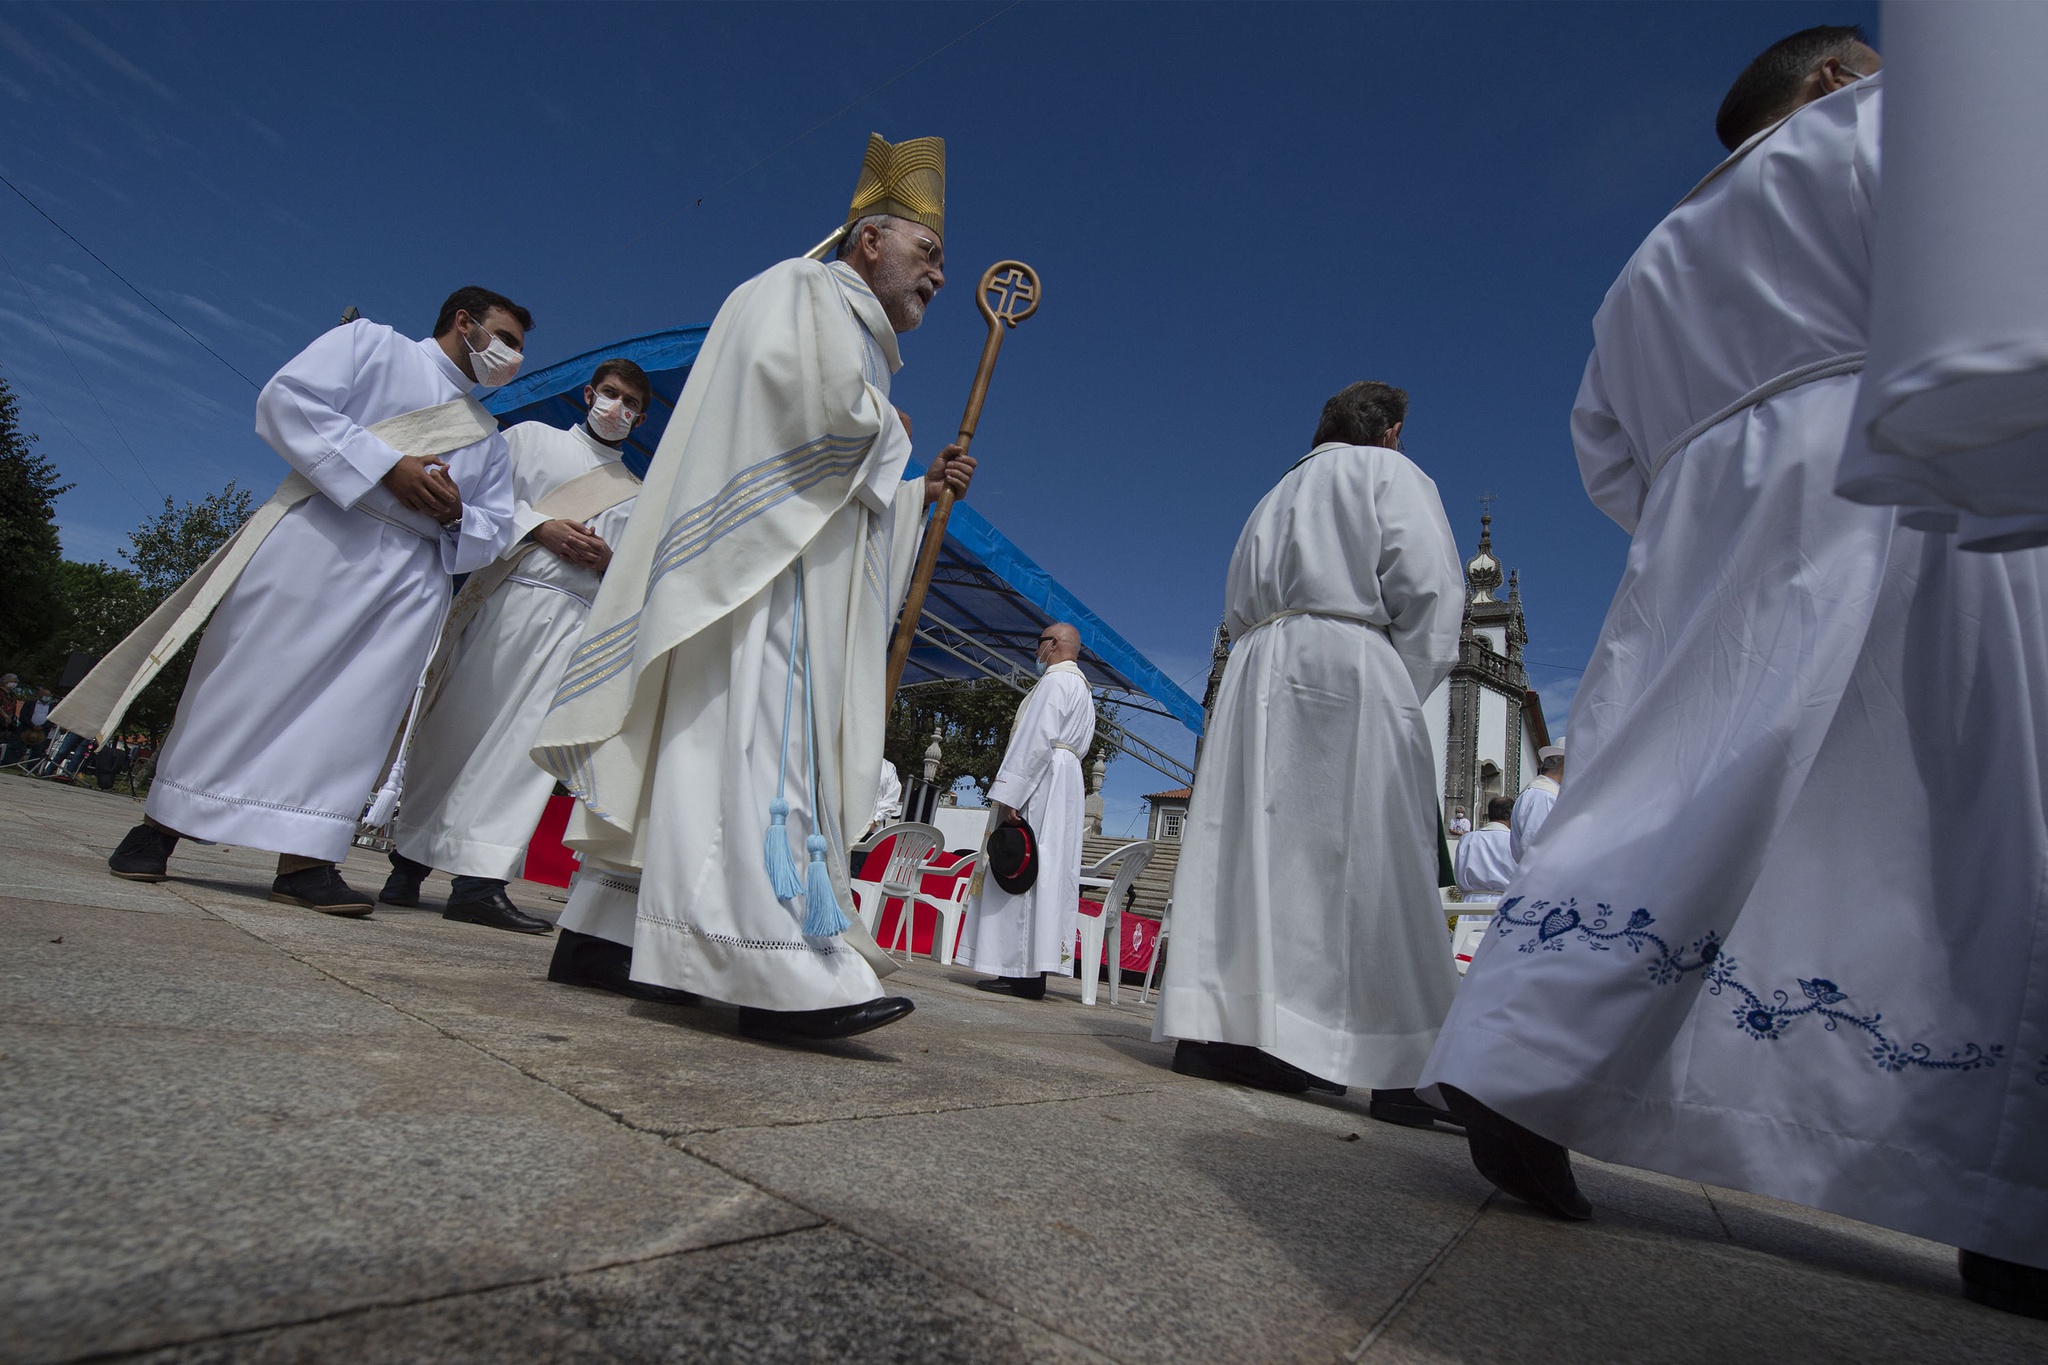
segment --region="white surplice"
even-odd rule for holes
[[[2048,51],[2048,5],[2002,3],[1891,3],[1884,7],[1886,65],[1884,125],[1886,204],[1876,237],[1868,366],[1838,485],[1847,497],[1908,507],[1907,525],[1956,532],[1961,547],[1994,551],[2048,544],[2048,271],[2041,266],[2041,231],[2048,218],[2048,85],[2040,70]]]
[[[1582,472],[1593,499],[1634,534],[1625,573],[1570,715],[1573,778],[1495,915],[1424,1077],[1461,1087],[1538,1132],[1593,1156],[1799,1202],[2032,1265],[2048,1266],[2048,827],[2048,633],[2048,562],[2041,551],[1975,556],[1832,493],[1857,381],[1829,361],[1861,352],[1875,199],[1881,78],[1869,79],[1806,106],[1725,166],[1650,234],[1605,300],[1573,424]]]
[[[903,809],[903,793],[900,778],[894,765],[885,761],[881,766],[878,778],[876,799],[872,822],[874,827],[880,827],[899,819]]]
[[[1510,852],[1517,863],[1527,857],[1529,845],[1548,818],[1560,790],[1560,784],[1554,779],[1539,774],[1516,798],[1511,819]]]
[[[846,850],[872,817],[883,740],[887,635],[907,589],[924,507],[923,480],[902,478],[911,447],[887,393],[900,354],[880,302],[847,265],[787,260],[738,288],[721,309],[690,376],[533,755],[580,798],[566,841],[596,860],[642,871],[632,936],[634,978],[745,1006],[796,1011],[859,1003],[881,995],[874,960],[888,967],[852,913]],[[844,935],[807,937],[805,899],[777,900],[763,859],[773,799],[788,800],[786,837],[800,876],[808,869],[807,839],[816,828],[839,908],[853,920]],[[573,903],[560,922],[572,930],[613,938],[615,916],[582,916]],[[801,573],[804,631],[795,612]]]
[[[503,437],[497,433],[444,457],[465,504],[461,520],[447,529],[404,507],[378,481],[400,454],[365,428],[377,422],[467,395],[471,383],[431,339],[414,342],[381,325],[360,319],[325,334],[273,376],[257,398],[257,433],[320,492],[284,514],[215,612],[200,645],[145,807],[151,818],[183,834],[218,842],[337,861],[345,854],[438,632],[454,575],[479,568],[500,553],[511,535],[511,475]]]
[[[569,661],[602,579],[598,570],[569,563],[539,546],[532,548],[467,624],[455,647],[445,681],[419,723],[393,834],[401,855],[451,874],[508,880],[518,875],[556,779],[528,756]],[[621,452],[596,439],[583,424],[568,430],[529,421],[504,432],[514,474],[514,535],[522,540],[547,519],[533,507],[566,482],[621,459]],[[594,517],[590,526],[608,546],[620,543],[636,498],[628,498]]]
[[[1031,977],[1043,972],[1066,973],[1071,967],[1078,924],[1078,896],[1086,795],[1081,759],[1093,744],[1096,715],[1093,696],[1079,667],[1070,661],[1051,664],[1021,705],[988,800],[1020,810],[1037,836],[1040,864],[1033,888],[1016,895],[1005,891],[987,875],[965,911],[957,962],[973,970],[1005,977]]]
[[[1438,825],[1435,767],[1422,706],[1456,661],[1464,576],[1435,485],[1406,457],[1387,448],[1320,446],[1288,473],[1254,510],[1237,543],[1227,579],[1227,626],[1234,641],[1206,739],[1181,844],[1173,932],[1154,1036],[1251,1044],[1325,1079],[1355,1086],[1412,1086],[1457,986],[1437,884]]]
[[[1490,821],[1486,826],[1459,839],[1454,861],[1456,883],[1463,896],[1462,903],[1491,905],[1498,902],[1515,869],[1516,859],[1512,846],[1510,826]]]

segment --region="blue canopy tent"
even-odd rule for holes
[[[1203,719],[1200,705],[968,504],[954,507],[903,680],[904,688],[940,680],[987,676],[1025,691],[1031,679],[1036,640],[1045,625],[1060,619],[1075,624],[1083,645],[1081,668],[1098,692],[1122,707],[1174,719],[1199,736]],[[650,375],[655,397],[646,421],[626,441],[624,463],[643,476],[658,446],[709,328],[700,325],[664,330],[593,350],[515,380],[484,400],[503,426],[534,420],[565,428],[584,419],[583,388],[602,359],[630,358]],[[1119,726],[1111,734],[1120,749],[1179,782],[1192,782],[1188,765]]]

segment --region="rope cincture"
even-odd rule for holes
[[[806,906],[802,933],[808,938],[830,938],[851,927],[836,899],[826,858],[827,839],[816,829],[822,819],[817,773],[817,738],[812,699],[808,623],[805,611],[805,585],[802,559],[796,562],[796,606],[793,618],[789,672],[786,680],[784,730],[778,769],[778,793],[771,802],[765,854],[767,869],[778,899],[786,901],[802,895]],[[801,636],[805,685],[805,739],[807,750],[807,769],[812,797],[812,832],[805,841],[809,858],[805,877],[799,881],[787,836],[786,772],[799,632]]]
[[[793,623],[790,662],[786,680],[784,725],[779,759],[777,792],[770,804],[770,822],[766,834],[764,855],[766,868],[774,894],[780,900],[791,900],[802,893],[803,885],[798,875],[789,843],[786,826],[789,804],[786,798],[786,769],[796,661],[795,632],[801,627],[803,600],[800,581]]]

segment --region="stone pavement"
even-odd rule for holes
[[[737,1038],[730,1009],[660,1007],[543,981],[552,943],[443,921],[435,908],[343,921],[267,902],[269,855],[186,845],[160,887],[110,879],[101,859],[140,811],[133,799],[4,776],[0,795],[0,1361],[1367,1361],[2044,1361],[2048,1326],[1971,1306],[1957,1293],[1951,1249],[1747,1195],[1584,1162],[1596,1222],[1568,1227],[1491,1196],[1456,1138],[1370,1122],[1360,1095],[1334,1100],[1276,1096],[1174,1076],[1140,1006],[1082,1008],[1073,982],[1039,1005],[979,995],[965,972],[920,963],[890,979],[920,1007],[905,1023],[816,1053]],[[382,861],[359,853],[348,870],[359,887],[381,883]],[[554,914],[548,888],[514,886],[522,905]]]

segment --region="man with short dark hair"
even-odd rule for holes
[[[324,334],[275,374],[257,398],[256,430],[295,471],[233,541],[97,667],[58,709],[58,721],[83,734],[109,737],[138,689],[214,607],[148,795],[145,822],[131,830],[108,861],[113,875],[139,881],[164,881],[169,856],[181,834],[280,854],[271,899],[340,915],[368,915],[372,901],[348,887],[337,872],[435,641],[457,576],[495,559],[511,532],[511,476],[504,439],[469,389],[507,382],[517,370],[531,315],[498,293],[471,286],[448,297],[431,339],[414,342],[382,324],[356,319]]]
[[[1858,26],[1816,26],[1783,38],[1752,60],[1729,89],[1716,116],[1715,131],[1723,146],[1730,151],[1810,102],[1875,72],[1882,62]]]
[[[1486,811],[1487,823],[1459,839],[1454,860],[1455,879],[1464,904],[1496,905],[1516,865],[1511,838],[1516,798],[1497,796],[1489,799]]]
[[[1566,1218],[1587,1215],[1566,1150],[1809,1205],[1960,1247],[1968,1292],[1999,1307],[2048,1317],[2048,934],[2043,715],[2048,713],[2048,549],[1981,555],[1834,494],[1866,352],[1879,207],[1880,131],[1896,113],[1868,51],[1778,71],[1777,86],[1749,100],[1764,128],[1731,127],[1739,146],[1639,246],[1603,302],[1571,426],[1582,476],[1592,500],[1634,536],[1625,571],[1572,708],[1572,777],[1493,918],[1495,941],[1475,958],[1425,1074],[1466,1120],[1475,1166],[1505,1192]]]
[[[1350,385],[1325,405],[1313,447],[1254,509],[1238,540],[1226,581],[1226,625],[1233,644],[1207,733],[1184,831],[1173,930],[1154,1037],[1178,1037],[1175,1070],[1282,1091],[1371,1086],[1374,1116],[1428,1126],[1442,1115],[1411,1091],[1457,985],[1438,888],[1439,822],[1436,770],[1422,703],[1456,663],[1464,597],[1460,560],[1434,483],[1399,450],[1408,397],[1394,386],[1371,382]]]
[[[505,888],[523,869],[526,851],[555,782],[528,757],[637,497],[640,481],[623,463],[623,444],[645,418],[654,393],[648,375],[631,359],[616,357],[601,361],[582,391],[585,420],[567,431],[534,420],[506,431],[514,486],[514,542],[498,561],[466,582],[445,629],[393,828],[392,874],[378,898],[389,905],[417,906],[423,880],[435,867],[454,875],[443,917],[516,932],[547,933],[553,925],[513,904]]]

